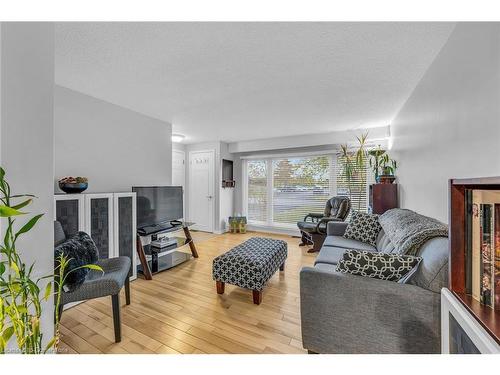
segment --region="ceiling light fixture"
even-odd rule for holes
[[[172,134],[171,137],[172,142],[178,143],[182,142],[185,138],[185,136],[181,134]]]

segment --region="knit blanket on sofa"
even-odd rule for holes
[[[448,237],[448,227],[444,224],[437,220],[426,216],[421,215],[413,211],[405,209],[392,209],[387,211],[379,217],[379,222],[387,236],[395,247],[395,252],[400,254],[415,255],[423,244],[429,240],[436,237]]]

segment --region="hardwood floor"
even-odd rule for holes
[[[163,353],[167,354],[188,353],[304,353],[301,342],[299,299],[299,272],[303,265],[313,265],[315,254],[307,254],[307,248],[298,246],[299,239],[287,236],[250,232],[246,234],[209,235],[200,233],[194,233],[199,257],[167,271],[154,275],[152,282],[139,278],[131,283],[131,305],[125,306],[123,291],[121,297],[122,341],[115,345],[110,297],[88,301],[65,311],[62,318],[62,335],[61,352],[70,353]],[[255,235],[282,239],[288,242],[288,257],[284,272],[277,272],[269,282],[263,293],[263,302],[258,306],[253,304],[251,291],[226,284],[225,295],[218,295],[211,274],[213,258]]]

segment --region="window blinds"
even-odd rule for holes
[[[372,173],[368,168],[356,175],[349,185],[343,175],[341,165],[342,160],[339,154],[292,157],[272,157],[259,160],[247,159],[247,213],[249,222],[271,226],[286,227],[295,227],[297,221],[302,221],[308,213],[323,213],[326,202],[331,196],[346,196],[351,198],[352,209],[366,212],[368,207],[368,185],[373,182]]]
[[[248,195],[247,199],[248,205],[248,220],[255,222],[267,222],[267,162],[264,160],[247,160],[247,174],[248,178],[247,187]]]
[[[295,225],[297,221],[302,221],[307,213],[323,213],[327,199],[330,197],[330,157],[326,156],[316,156],[314,157],[280,158],[272,160],[273,179],[272,200],[272,222],[276,224],[290,224]]]

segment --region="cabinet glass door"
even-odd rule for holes
[[[136,276],[136,208],[135,193],[114,193],[115,235],[115,244],[117,255],[130,257],[132,261],[132,266],[129,275],[133,280]]]
[[[86,230],[93,240],[99,252],[99,259],[105,259],[115,256],[113,245],[113,211],[112,194],[86,194]]]

